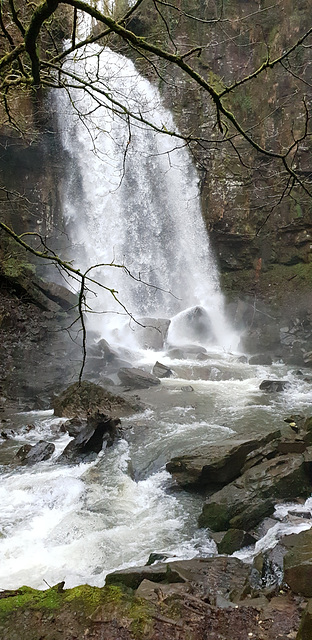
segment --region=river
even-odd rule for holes
[[[171,557],[187,558],[216,553],[216,547],[206,530],[197,528],[197,518],[201,510],[202,496],[176,489],[164,464],[173,456],[199,446],[223,440],[232,435],[264,432],[272,427],[289,429],[282,419],[293,412],[309,412],[312,398],[311,386],[301,381],[286,365],[278,364],[268,367],[253,366],[239,362],[236,356],[213,352],[206,363],[189,360],[169,360],[165,355],[141,351],[141,364],[151,365],[157,356],[163,362],[185,369],[185,378],[174,377],[163,380],[158,388],[139,392],[146,407],[141,413],[122,419],[124,437],[111,448],[101,453],[93,463],[68,466],[55,461],[70,438],[59,430],[64,419],[53,417],[52,411],[23,413],[12,417],[11,425],[20,430],[17,437],[1,442],[1,488],[0,587],[14,589],[24,584],[43,589],[64,579],[67,588],[83,583],[102,586],[108,571],[133,565],[145,563],[152,552],[162,552]],[[278,537],[286,531],[300,530],[311,525],[312,503],[309,499],[306,504],[306,518],[292,518],[287,515],[288,507],[279,505],[276,525],[265,539],[257,543],[258,548],[274,546]],[[34,445],[40,438],[55,442],[56,449],[52,458],[33,467],[21,467],[13,463],[13,457],[20,445],[27,442]],[[260,380],[270,377],[289,380],[292,384],[286,393],[264,394],[259,390]],[[200,379],[208,365],[214,368],[216,377],[230,377],[224,380],[206,380]],[[256,550],[250,549],[240,554],[248,561]],[[193,391],[182,391],[184,385],[191,385]],[[26,430],[26,425],[32,425],[34,429]]]

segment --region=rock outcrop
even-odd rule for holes
[[[113,394],[99,385],[86,381],[82,381],[81,384],[75,383],[69,387],[53,400],[53,404],[54,414],[59,417],[65,417],[72,418],[76,417],[83,418],[87,418],[89,414],[93,414],[99,412],[113,417],[127,415],[143,406],[133,398],[126,399],[122,396]]]
[[[285,500],[308,496],[311,491],[311,484],[308,469],[303,455],[295,454],[290,456],[279,456],[270,460],[266,460],[245,472],[242,476],[208,498],[203,507],[198,523],[202,527],[207,527],[215,531],[221,531],[231,528],[240,528],[247,531],[258,524],[262,519],[273,513],[276,502],[281,499]]]
[[[312,599],[312,529],[299,533],[286,536],[280,542],[286,547],[287,552],[284,558],[284,579],[294,593],[298,593]]]
[[[155,583],[155,587],[162,584],[169,584],[184,583],[187,591],[215,605],[217,596],[221,596],[229,602],[239,602],[259,586],[260,577],[256,570],[236,558],[217,557],[215,558],[204,558],[188,560],[171,561],[165,564],[157,564],[152,566],[136,567],[115,572],[107,575],[105,584],[112,585],[123,585],[136,590],[145,579]]]
[[[247,438],[230,438],[219,444],[211,444],[174,458],[166,465],[167,470],[171,473],[176,481],[184,488],[198,488],[202,489],[226,484],[230,482],[239,475],[243,467],[247,457],[252,452],[260,452],[267,443],[272,443],[273,449],[277,451],[278,441],[281,434],[280,430],[276,430],[263,435],[252,434]]]

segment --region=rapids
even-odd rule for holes
[[[124,436],[118,443],[98,456],[95,462],[67,467],[56,462],[56,458],[68,442],[68,436],[58,432],[63,419],[53,417],[52,412],[33,412],[12,416],[12,426],[20,426],[19,435],[13,440],[8,440],[1,445],[1,459],[0,588],[16,588],[24,584],[43,589],[64,579],[67,588],[83,583],[100,586],[104,584],[106,572],[146,562],[151,552],[162,552],[171,557],[187,558],[217,553],[208,531],[197,529],[197,518],[201,510],[202,497],[175,489],[164,464],[173,456],[189,448],[222,440],[233,433],[246,434],[256,430],[262,432],[272,426],[284,428],[283,418],[293,412],[307,412],[312,401],[310,384],[301,382],[286,365],[276,364],[271,367],[252,366],[239,362],[235,356],[210,354],[210,362],[217,370],[231,372],[231,379],[207,381],[200,378],[203,365],[195,361],[175,360],[174,364],[184,368],[185,378],[164,379],[158,389],[141,391],[140,395],[147,407],[142,413],[122,420]],[[307,517],[299,519],[288,514],[291,506],[278,506],[276,525],[253,547],[235,554],[249,561],[260,548],[272,548],[283,533],[309,528],[311,524],[312,504],[310,498],[300,511],[306,510]],[[47,439],[56,443],[56,451],[52,459],[29,468],[12,465],[13,455],[22,443],[34,444],[39,439]],[[290,390],[270,397],[259,390],[259,381],[268,376],[286,379],[291,382]],[[187,383],[193,385],[193,393],[180,390]],[[29,432],[22,428],[31,423],[35,428]],[[150,366],[156,356],[150,351]],[[146,352],[143,364],[148,365]]]

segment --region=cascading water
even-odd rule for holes
[[[284,364],[278,362],[270,367],[252,366],[225,352],[212,353],[211,348],[205,363],[191,358],[171,361],[164,355],[162,362],[175,367],[176,377],[163,380],[145,412],[122,420],[127,438],[99,455],[93,462],[70,466],[56,460],[70,438],[60,430],[61,420],[52,416],[52,412],[32,412],[12,417],[13,427],[21,427],[16,437],[2,442],[0,449],[1,496],[0,551],[0,588],[17,588],[23,584],[39,588],[65,580],[67,588],[84,582],[102,586],[108,571],[145,562],[152,551],[185,558],[216,553],[216,548],[207,531],[197,529],[197,517],[201,511],[202,496],[174,490],[164,465],[172,457],[188,450],[219,442],[235,433],[244,436],[254,430],[264,433],[272,424],[281,425],[285,414],[307,412],[312,402],[311,386],[296,377]],[[71,97],[57,95],[57,106],[70,175],[64,195],[64,207],[75,252],[76,263],[82,270],[99,263],[125,264],[137,280],[130,279],[122,269],[111,267],[92,271],[92,277],[119,291],[119,298],[133,315],[173,316],[170,340],[174,342],[193,341],[192,322],[196,322],[203,343],[209,342],[213,334],[217,345],[232,346],[233,338],[224,321],[223,302],[198,203],[198,179],[187,151],[179,141],[158,133],[137,121],[128,126],[127,114],[116,102],[122,103],[160,129],[173,127],[171,116],[162,108],[157,90],[138,75],[132,63],[111,51],[92,46],[67,68],[73,85],[77,84],[73,76],[82,71],[86,79],[97,78],[97,88],[115,100],[115,112],[101,106],[86,92],[71,87]],[[93,310],[106,313],[92,315],[89,323],[98,333],[120,341],[120,308],[109,293],[105,296],[101,287],[94,287],[95,295],[88,300]],[[309,499],[305,505],[306,519],[294,521],[285,507],[276,514],[280,521],[258,542],[258,549],[272,547],[283,533],[310,527],[311,503]],[[34,444],[43,438],[55,442],[56,450],[52,459],[30,467],[19,467],[14,456],[21,444]],[[259,380],[271,376],[290,380],[288,392],[268,399],[259,389]],[[191,381],[193,393],[183,390],[183,380]],[[257,548],[239,553],[247,559],[257,552]],[[139,279],[148,281],[152,286],[143,285]]]
[[[131,61],[107,49],[101,49],[96,45],[88,45],[79,58],[71,63],[69,71],[72,75],[87,78],[93,87],[91,96],[89,90],[71,89],[70,99],[64,94],[58,101],[63,144],[75,168],[65,190],[64,209],[75,251],[76,262],[82,270],[97,264],[122,264],[132,273],[133,278],[123,269],[111,267],[94,270],[91,275],[105,286],[117,290],[119,300],[134,317],[172,317],[192,307],[204,309],[211,329],[203,339],[223,347],[233,347],[233,334],[226,325],[217,271],[209,247],[209,242],[201,214],[199,200],[198,177],[184,142],[165,133],[175,129],[171,115],[162,105],[157,89],[139,75]],[[95,287],[96,299],[88,298],[92,309],[98,313],[105,312],[105,317],[97,315],[89,325],[112,340],[118,340],[116,329],[125,323],[124,310],[115,301],[109,292]],[[181,331],[178,339],[190,343],[190,338]],[[134,114],[138,120],[128,118],[128,112]],[[151,123],[152,128],[143,123],[143,119]],[[121,316],[107,314],[118,311]]]

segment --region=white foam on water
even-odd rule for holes
[[[0,495],[2,517],[0,551],[2,560],[0,568],[0,588],[13,588],[24,583],[37,588],[46,588],[46,583],[53,584],[64,579],[68,588],[84,582],[95,585],[103,585],[106,572],[133,564],[145,563],[151,552],[164,550],[176,556],[185,536],[185,515],[177,499],[164,490],[170,474],[162,471],[136,483],[128,474],[129,449],[126,442],[122,441],[114,448],[98,458],[96,463],[66,467],[43,462],[30,470],[25,468],[19,471],[2,475]],[[182,548],[182,553],[192,554],[192,544],[188,538]]]

